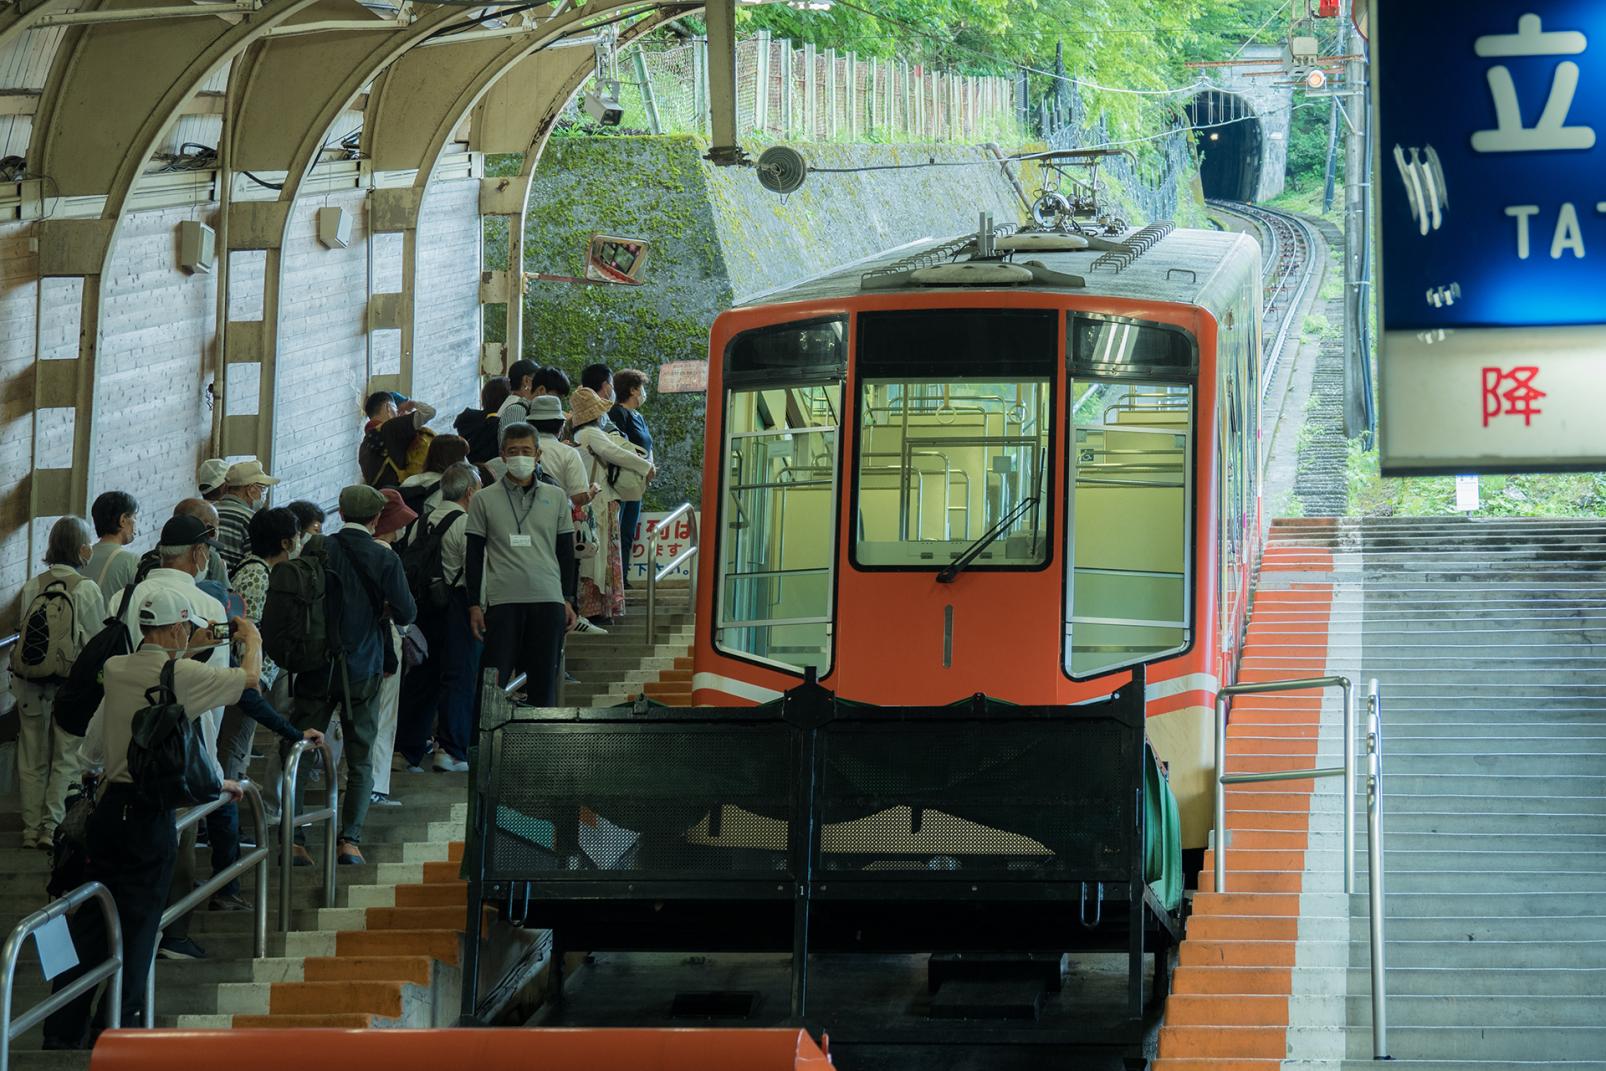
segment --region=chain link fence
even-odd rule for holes
[[[737,124],[740,134],[816,142],[1019,143],[1023,137],[1016,101],[1016,82],[1007,77],[970,76],[934,70],[898,60],[861,59],[854,54],[795,44],[761,33],[736,43]],[[661,49],[642,47],[626,49],[613,62],[623,112],[621,127],[655,133],[709,133],[708,52],[706,40],[694,39],[685,44]]]

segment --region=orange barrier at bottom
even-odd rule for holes
[[[831,1071],[831,1061],[804,1031],[789,1029],[542,1029],[337,1030],[333,1029],[123,1030],[102,1033],[91,1056],[90,1071],[168,1071],[182,1067],[215,1067],[238,1071],[283,1071],[288,1064],[300,1071],[350,1071],[354,1067],[381,1067],[388,1071],[439,1071],[462,1066],[480,1071],[615,1071]]]

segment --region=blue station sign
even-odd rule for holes
[[[1385,473],[1527,471],[1561,468],[1606,468],[1606,242],[1606,2],[1595,0],[1382,0],[1374,5],[1372,52],[1376,107],[1374,184],[1380,247],[1382,449]]]

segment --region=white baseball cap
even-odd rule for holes
[[[198,469],[197,481],[199,489],[202,494],[210,493],[224,484],[229,468],[228,463],[222,459],[213,458],[203,461]]]
[[[268,486],[273,486],[280,482],[277,478],[267,474],[260,461],[254,458],[250,458],[235,463],[227,469],[225,481],[230,486],[244,486],[254,484]]]
[[[140,603],[138,610],[138,621],[141,627],[151,628],[162,627],[191,620],[191,610],[189,602],[177,592],[163,588],[158,588],[146,596]]]

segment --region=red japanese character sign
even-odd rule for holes
[[[1522,417],[1525,426],[1531,426],[1533,417],[1543,412],[1534,404],[1547,394],[1534,385],[1541,369],[1536,366],[1528,365],[1509,368],[1487,367],[1482,368],[1483,414],[1483,426],[1488,427],[1492,420],[1502,416]]]

